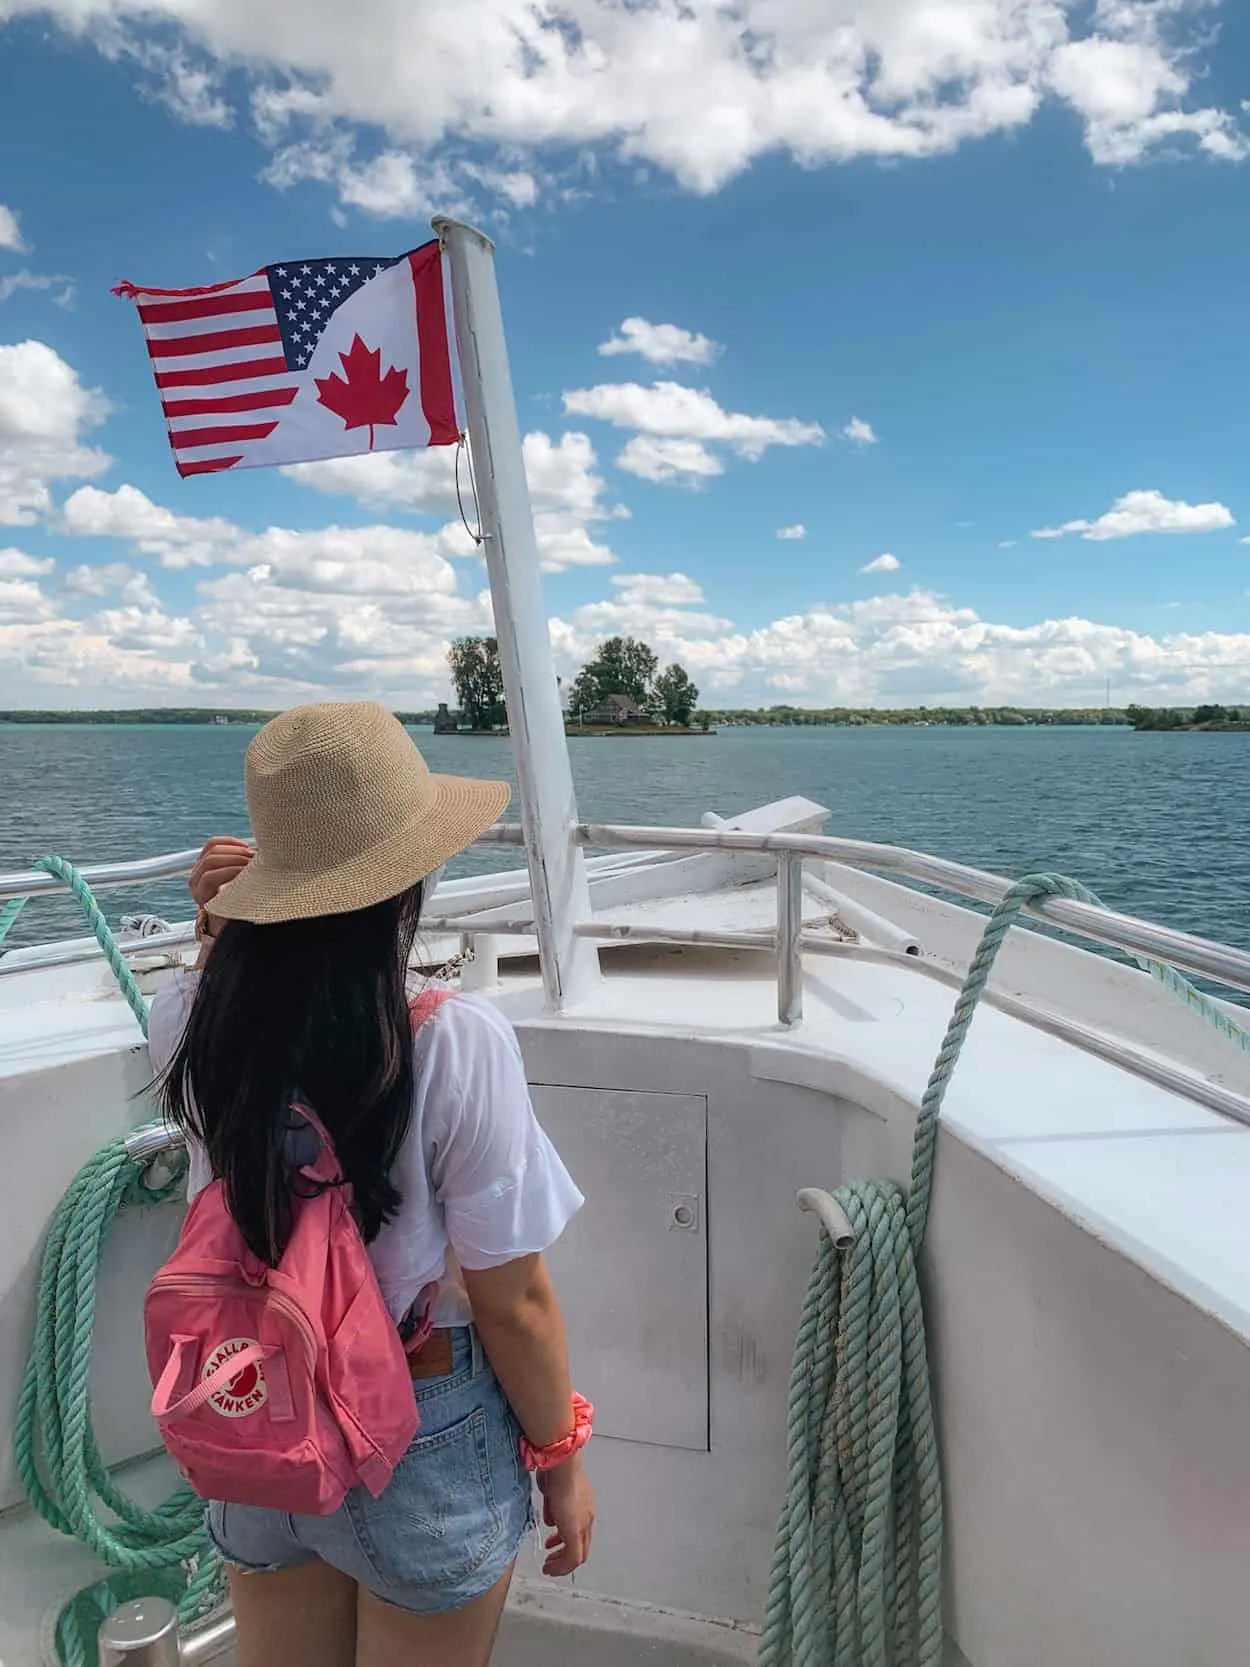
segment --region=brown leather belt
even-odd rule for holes
[[[411,1378],[415,1381],[450,1375],[453,1363],[453,1346],[451,1330],[444,1328],[433,1329],[426,1340],[417,1350],[408,1354],[408,1359]]]

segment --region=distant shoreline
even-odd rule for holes
[[[565,735],[571,739],[711,737],[721,730],[741,728],[987,728],[1112,727],[1178,733],[1245,732],[1250,723],[1239,714],[1230,721],[1194,722],[1194,709],[1098,708],[993,708],[821,709],[777,707],[767,709],[701,710],[690,727],[652,724],[589,725],[565,724]],[[67,710],[23,709],[0,711],[0,728],[96,726],[101,727],[178,727],[219,728],[258,727],[277,715],[275,711],[252,709],[148,708]],[[395,714],[406,726],[434,729],[434,711],[399,712]],[[448,735],[507,738],[507,728],[476,731],[462,728],[441,732]]]
[[[872,709],[774,707],[767,709],[701,710],[690,727],[644,724],[585,726],[565,724],[569,737],[602,738],[622,736],[686,736],[712,734],[723,728],[756,727],[973,727],[1128,726],[1127,712],[1113,709],[948,708]],[[262,725],[278,714],[272,710],[208,708],[146,708],[138,709],[16,709],[0,712],[0,726],[156,726],[225,728]],[[395,715],[408,727],[434,727],[434,711],[399,712]],[[508,730],[475,731],[463,728],[447,734],[506,736]]]

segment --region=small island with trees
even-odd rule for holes
[[[660,670],[658,658],[648,645],[629,636],[609,638],[576,676],[567,694],[565,728],[568,736],[640,736],[709,735],[713,733],[708,715],[696,712],[698,690],[682,666],[675,663]],[[506,707],[497,639],[490,637],[466,637],[455,640],[447,654],[460,711],[455,715],[442,706],[434,721],[437,733],[499,734],[506,726]]]

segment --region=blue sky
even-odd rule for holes
[[[1241,8],[1183,1],[745,0],[736,12],[567,0],[541,25],[529,0],[468,0],[440,22],[402,0],[362,0],[349,17],[328,0],[0,3],[0,516],[0,705],[256,704],[366,693],[407,705],[445,696],[448,638],[489,625],[483,573],[448,498],[447,454],[400,454],[181,482],[174,471],[134,310],[108,292],[119,278],[170,286],[212,282],[296,256],[397,252],[423,240],[438,208],[471,214],[494,235],[559,666],[572,671],[605,634],[632,630],[690,669],[709,704],[1097,703],[1202,698],[1250,699],[1247,262],[1250,257],[1250,17]]]

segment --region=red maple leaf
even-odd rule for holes
[[[370,432],[370,449],[374,449],[374,425],[395,425],[401,408],[409,396],[407,370],[391,367],[381,375],[381,349],[369,349],[357,333],[349,351],[339,355],[346,378],[334,373],[325,378],[315,378],[319,402],[343,419],[347,430],[367,425]]]

